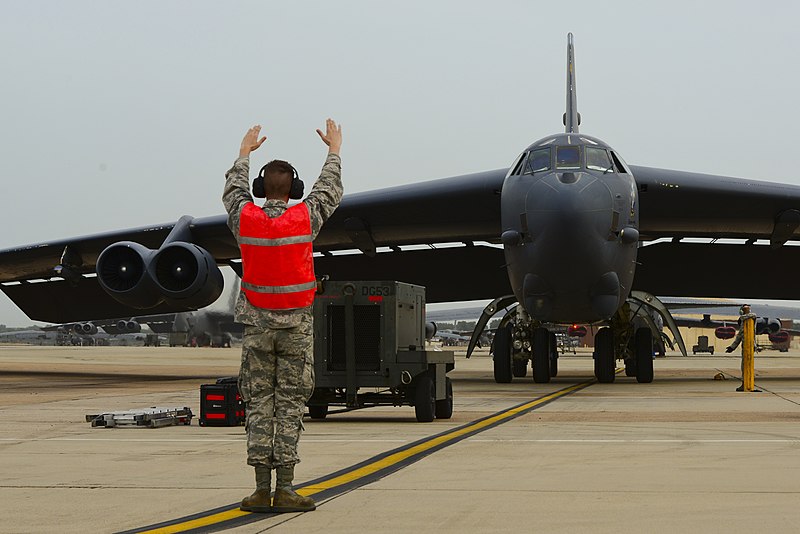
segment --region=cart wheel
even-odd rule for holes
[[[437,419],[449,419],[452,417],[453,409],[453,395],[452,382],[450,378],[446,376],[446,398],[444,399],[435,401],[435,415]]]
[[[435,385],[432,378],[427,371],[417,376],[414,394],[414,402],[416,418],[418,422],[430,422],[434,420],[436,404],[435,393]]]
[[[312,419],[317,420],[321,420],[325,419],[328,413],[328,404],[322,405],[312,405],[308,406],[309,414]]]

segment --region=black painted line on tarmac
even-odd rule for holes
[[[295,490],[301,495],[314,496],[318,506],[334,497],[379,480],[440,450],[477,434],[496,427],[542,407],[556,400],[586,388],[597,381],[592,379],[556,391],[478,419],[460,426],[385,452],[341,470],[295,486]],[[239,502],[176,519],[123,532],[119,534],[163,534],[183,532],[193,534],[213,533],[286,514],[268,513],[252,513],[239,510]]]

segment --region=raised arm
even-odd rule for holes
[[[341,126],[336,124],[332,119],[327,119],[325,133],[318,129],[316,130],[321,139],[329,148],[327,157],[319,177],[313,186],[311,191],[304,201],[308,207],[310,216],[313,236],[316,237],[324,223],[338,207],[343,194],[343,188],[341,178],[341,162],[339,154],[342,141],[342,131]]]
[[[239,215],[243,206],[247,203],[253,201],[250,191],[249,180],[249,156],[251,152],[259,148],[266,139],[265,135],[259,139],[261,125],[255,125],[247,131],[240,145],[239,156],[226,174],[226,180],[222,200],[228,215],[228,225],[234,236],[238,235],[239,221]]]

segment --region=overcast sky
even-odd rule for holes
[[[254,155],[256,164],[276,157],[292,161],[309,184],[319,171],[326,150],[313,131],[329,116],[344,124],[343,179],[347,193],[505,167],[532,141],[563,129],[566,33],[575,34],[578,96],[582,132],[599,137],[617,149],[629,163],[800,184],[793,156],[797,151],[800,31],[800,8],[789,2],[649,2],[413,2],[151,2],[5,1],[0,4],[0,178],[0,248],[175,220],[182,214],[201,216],[223,213],[220,199],[224,173],[236,156],[243,132],[254,123],[262,124],[269,141]],[[31,323],[4,295],[0,295],[0,323],[18,325]]]

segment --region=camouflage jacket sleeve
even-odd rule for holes
[[[315,238],[325,222],[337,208],[343,195],[343,188],[341,178],[341,161],[338,154],[328,154],[320,175],[314,184],[311,191],[304,201],[308,207],[313,237]]]
[[[249,156],[237,158],[232,167],[226,173],[226,180],[222,200],[228,215],[228,225],[234,236],[239,236],[239,221],[241,210],[246,203],[254,201],[250,193],[249,180]]]

